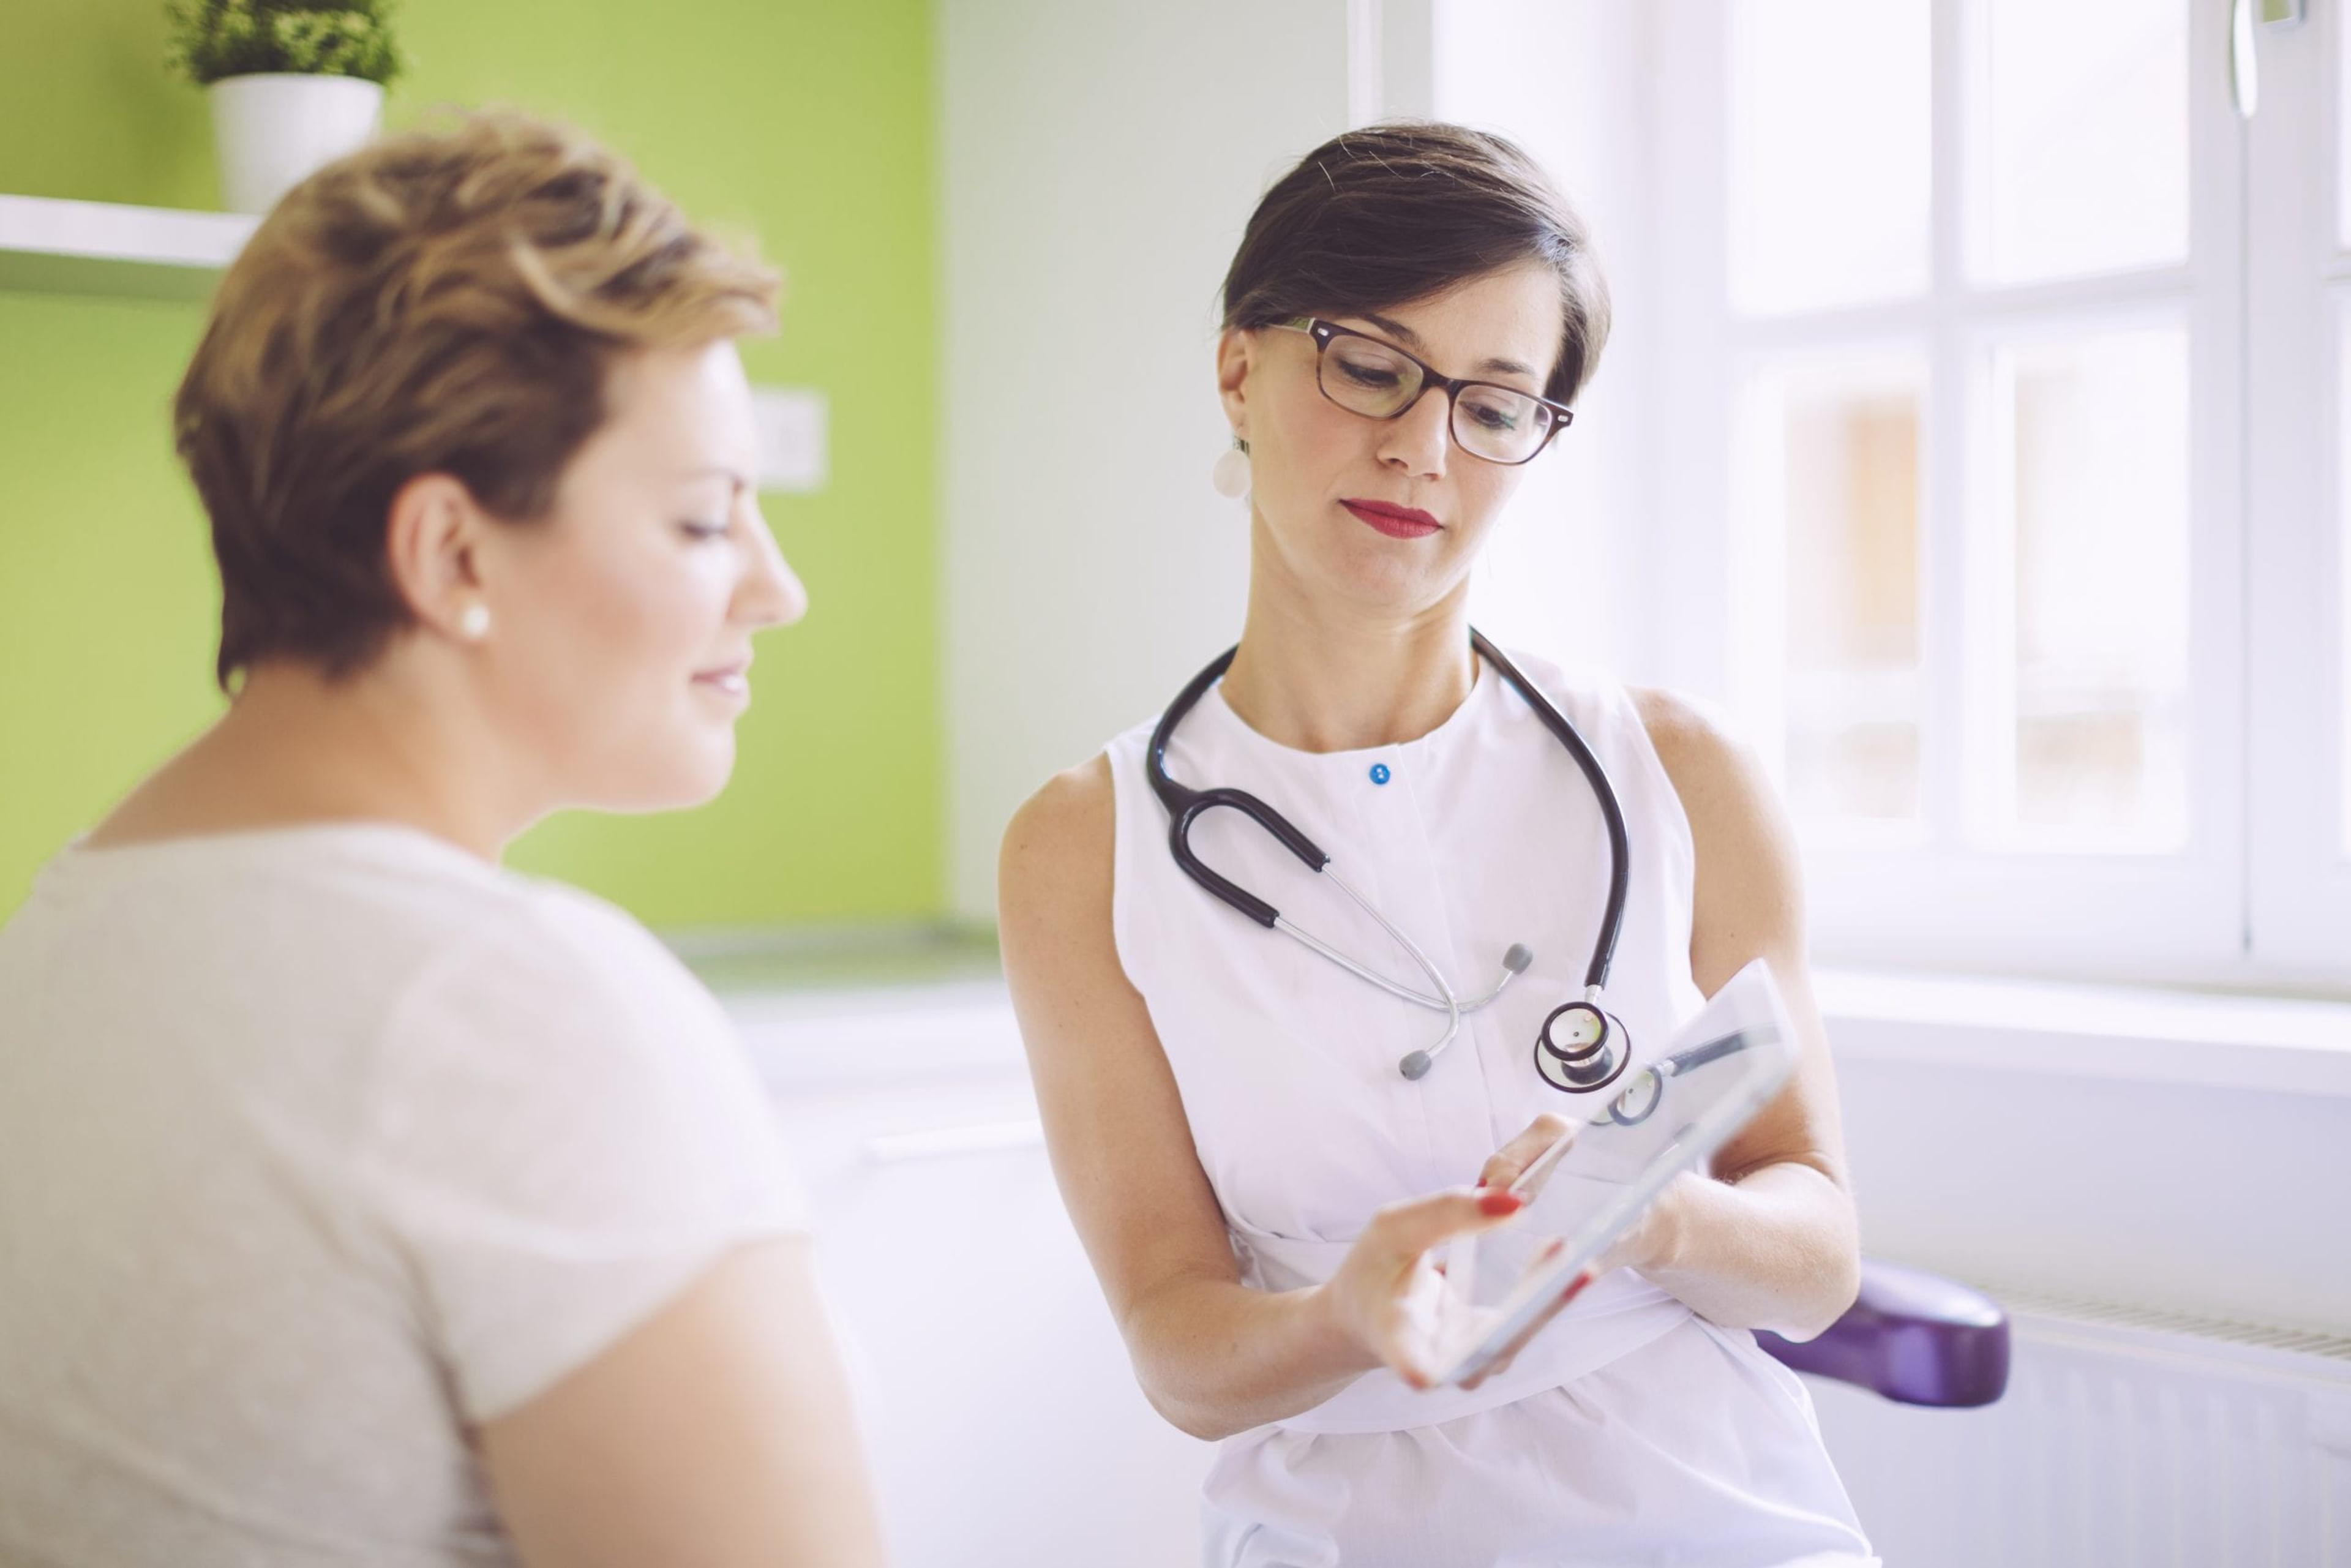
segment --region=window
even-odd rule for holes
[[[1561,174],[1580,200],[1601,188],[1600,232],[1624,308],[1602,396],[1646,400],[1647,417],[1617,420],[1642,476],[1606,486],[1646,558],[1620,575],[1653,640],[1619,664],[1728,700],[1776,768],[1804,839],[1817,948],[1834,960],[2223,983],[2351,985],[2351,499],[2341,455],[2351,450],[2351,37],[2334,5],[2292,23],[2247,16],[2241,71],[2228,0],[1669,0],[1563,43],[1614,51],[1642,91],[1637,134],[1536,123],[1502,26],[1438,16],[1438,111],[1573,150]]]
[[[2346,105],[2351,36],[2339,5],[2315,5],[2298,26],[2258,29],[2259,109],[2244,126],[2246,182],[2247,493],[2252,528],[2250,732],[2254,788],[2249,833],[2249,919],[2255,961],[2340,987],[2351,974],[2351,467],[2345,459],[2351,431],[2351,115]]]
[[[2219,983],[2351,988],[2351,26],[2323,0],[1673,0],[1629,8],[1486,0],[1434,6],[1434,112],[1519,135],[1593,220],[1618,302],[1615,335],[1552,477],[1524,489],[1472,604],[1489,631],[1729,702],[1779,775],[1803,838],[1817,953],[1838,961]]]
[[[1779,651],[1776,658],[1744,662],[1731,690],[1782,777],[1792,809],[1804,819],[1888,844],[1923,841],[1926,715],[1919,559],[1926,356],[1915,343],[1772,354],[1744,377],[1734,434],[1734,466],[1743,484],[1737,542],[1746,559],[1740,580],[1772,583],[1777,591],[1756,595],[1737,641]]]

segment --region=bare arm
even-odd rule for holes
[[[1402,1298],[1420,1254],[1445,1236],[1495,1225],[1512,1209],[1466,1188],[1380,1211],[1333,1280],[1320,1287],[1272,1293],[1242,1285],[1220,1209],[1199,1163],[1174,1077],[1145,1007],[1118,962],[1112,929],[1113,787],[1104,758],[1055,778],[1015,816],[1004,841],[999,878],[1001,945],[1058,1181],[1151,1404],[1181,1430],[1211,1440],[1306,1410],[1384,1362],[1413,1380],[1419,1373]]]
[[[653,1318],[544,1393],[483,1427],[479,1438],[495,1501],[528,1568],[573,1568],[659,1563],[669,1568],[771,1568],[786,1564],[871,1568],[885,1560],[863,1453],[805,1239],[782,1239],[748,1245],[726,1257]]]
[[[1687,703],[1662,692],[1635,693],[1646,725],[1690,821],[1697,856],[1691,963],[1695,981],[1709,996],[1756,956],[1769,960],[1797,1031],[1798,1060],[1789,1086],[1717,1155],[1710,1176],[1683,1177],[1611,1259],[1633,1266],[1704,1316],[1727,1326],[1768,1328],[1797,1340],[1821,1333],[1850,1306],[1859,1288],[1857,1222],[1848,1185],[1834,1071],[1807,967],[1800,878],[1792,832],[1756,759]]]

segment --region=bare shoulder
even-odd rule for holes
[[[1113,930],[1116,804],[1111,767],[1105,754],[1053,776],[1014,812],[1002,838],[998,873],[998,935],[1003,958],[1017,1006],[1037,1003],[1040,994],[1111,986],[1114,977],[1123,984]]]
[[[1738,736],[1724,712],[1710,703],[1660,689],[1634,689],[1629,693],[1689,822],[1696,862],[1694,956],[1709,977],[1727,977],[1745,958],[1761,951],[1795,952],[1801,946],[1802,891],[1795,837],[1771,779],[1752,747]]]
[[[1056,904],[1098,885],[1106,897],[1113,860],[1115,815],[1114,788],[1106,754],[1100,755],[1053,776],[1017,810],[1007,827],[999,850],[999,913],[1006,921],[1033,909],[1037,900]]]
[[[1771,786],[1752,748],[1737,735],[1725,711],[1710,702],[1660,688],[1627,688],[1646,733],[1696,829],[1696,816],[1702,810],[1764,805],[1771,800]]]

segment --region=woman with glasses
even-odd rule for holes
[[[1498,136],[1421,123],[1349,132],[1311,153],[1262,198],[1228,273],[1215,369],[1235,445],[1217,465],[1217,488],[1249,497],[1250,580],[1239,643],[1169,707],[1038,792],[1008,828],[1000,867],[1003,946],[1060,1182],[1153,1405],[1185,1431],[1222,1444],[1205,1489],[1206,1561],[1217,1564],[1848,1564],[1873,1562],[1797,1380],[1757,1349],[1750,1329],[1817,1334],[1853,1301],[1859,1266],[1833,1080],[1806,969],[1791,834],[1754,761],[1691,705],[1473,641],[1465,601],[1471,570],[1524,473],[1564,432],[1607,332],[1608,298],[1583,225],[1526,155]],[[1513,1178],[1597,1103],[1574,1092],[1649,1059],[1705,998],[1756,957],[1771,961],[1802,1039],[1792,1082],[1704,1171],[1682,1177],[1603,1261],[1605,1272],[1479,1378],[1440,1384],[1425,1307],[1437,1243],[1503,1224],[1521,1204]],[[1579,1004],[1609,934],[1605,1012]],[[1563,617],[1601,591],[1573,578],[1553,587]],[[1583,1045],[1559,1045],[1552,1029],[1579,1016],[1593,1026]]]

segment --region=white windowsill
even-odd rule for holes
[[[2127,986],[1939,975],[1829,966],[1813,969],[1813,985],[1839,1060],[1922,1062],[2067,1076],[2351,1098],[2351,1002],[2211,994]],[[771,1079],[810,1085],[883,1074],[1019,1071],[1024,1061],[991,946],[967,934],[864,930],[674,938],[717,990]]]
[[[2043,981],[1965,977],[1828,967],[1814,970],[1814,986],[1837,1058],[1959,1065],[1980,1069],[2351,1098],[2351,1003],[2231,996]]]

